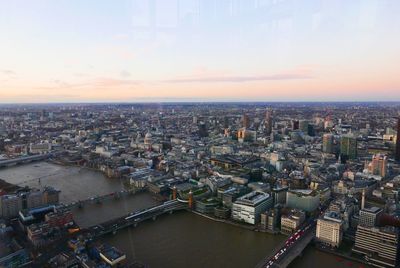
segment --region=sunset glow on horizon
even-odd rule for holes
[[[400,0],[339,0],[335,1],[319,0],[304,1],[282,0],[125,0],[118,1],[42,0],[27,1],[16,0],[2,0],[0,10],[0,103],[73,102],[140,102],[163,101],[400,101]]]

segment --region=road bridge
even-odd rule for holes
[[[311,242],[315,235],[316,225],[316,219],[312,219],[306,226],[302,228],[297,231],[286,240],[280,247],[257,264],[256,268],[286,268],[296,257],[300,256],[307,245]]]

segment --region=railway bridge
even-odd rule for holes
[[[187,202],[183,200],[170,200],[156,206],[135,212],[133,212],[125,216],[102,223],[88,228],[94,237],[99,237],[111,233],[115,233],[119,230],[132,226],[137,226],[139,223],[149,219],[155,220],[160,215],[168,213],[173,213],[174,211],[188,209],[189,207]]]

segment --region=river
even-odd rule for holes
[[[254,232],[226,224],[212,221],[186,211],[182,211],[158,217],[155,221],[148,221],[141,223],[137,226],[118,231],[115,235],[109,235],[103,238],[103,241],[116,246],[126,253],[129,260],[137,260],[151,267],[252,267],[275,248],[286,237],[279,235],[275,236],[270,234]],[[60,202],[67,203],[121,190],[123,185],[118,180],[106,178],[102,173],[84,168],[61,166],[45,162],[38,162],[25,165],[0,169],[0,178],[8,182],[32,187],[51,186],[61,190]],[[108,201],[103,204],[90,204],[81,209],[77,208],[73,210],[75,219],[80,226],[85,227],[109,220],[113,218],[128,214],[127,213],[159,204],[150,194],[141,193],[126,198]],[[309,246],[301,257],[295,260],[290,267],[303,268],[313,267],[336,268],[345,266],[352,267],[361,267],[360,265],[349,261],[340,260],[332,255],[318,251]],[[37,181],[41,176],[40,185]]]

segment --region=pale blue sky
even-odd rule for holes
[[[0,0],[0,102],[93,101],[133,101],[143,99],[248,100],[400,100],[400,79],[398,73],[400,62],[400,1],[393,0],[170,0]]]

